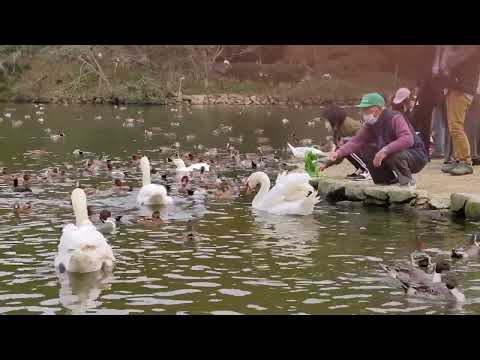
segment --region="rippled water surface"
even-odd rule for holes
[[[44,114],[38,115],[33,105],[4,105],[1,114],[11,113],[10,119],[0,114],[0,161],[12,171],[39,174],[49,166],[68,166],[66,181],[33,185],[34,195],[13,193],[9,183],[0,183],[0,313],[5,314],[156,314],[446,314],[476,313],[480,311],[480,261],[455,262],[453,267],[468,301],[462,305],[408,297],[385,277],[378,265],[409,257],[418,236],[432,254],[445,252],[478,228],[477,224],[454,222],[447,217],[438,219],[428,212],[421,213],[399,210],[367,209],[359,205],[330,205],[322,201],[310,217],[279,217],[256,212],[250,206],[253,195],[242,195],[233,199],[219,199],[200,195],[190,196],[176,193],[173,167],[160,154],[158,148],[179,141],[181,151],[190,151],[198,143],[208,147],[225,147],[229,137],[243,136],[241,152],[253,152],[258,144],[254,129],[262,128],[272,147],[281,150],[285,145],[288,129],[294,129],[298,138],[311,138],[316,142],[323,140],[326,131],[323,122],[309,128],[305,123],[320,114],[320,108],[311,109],[208,107],[172,112],[169,108],[128,106],[125,110],[108,106],[45,106]],[[96,184],[101,192],[87,198],[98,209],[107,208],[125,217],[115,233],[107,236],[118,262],[112,274],[91,274],[80,276],[57,275],[53,265],[62,227],[74,220],[69,197],[78,178],[85,184]],[[132,193],[113,195],[108,191],[112,181],[101,171],[93,178],[77,172],[80,162],[71,152],[77,148],[111,158],[116,166],[125,165],[133,152],[149,154],[154,168],[169,174],[175,205],[162,211],[163,224],[158,227],[146,227],[135,222],[141,211],[135,202],[140,180],[139,172],[132,173],[127,181],[136,187]],[[33,213],[16,216],[12,210],[14,201],[33,202]],[[161,134],[145,140],[144,127],[162,127],[164,133],[175,133],[169,138]],[[226,169],[218,172],[229,177],[243,178],[253,171],[248,169]],[[54,131],[65,131],[66,140],[54,143],[43,130],[48,127]],[[145,122],[131,128],[122,126],[125,118],[144,118]],[[211,134],[221,124],[232,125],[230,134]],[[274,181],[279,169],[279,164],[270,164],[266,171]],[[50,152],[46,157],[31,157],[29,150],[44,149]],[[193,223],[197,236],[193,239],[186,238],[189,221]],[[290,119],[289,128],[282,125],[282,118]],[[12,121],[23,120],[22,126],[12,126]],[[186,139],[188,134],[196,134],[196,139]],[[43,124],[36,122],[39,117],[45,118]]]

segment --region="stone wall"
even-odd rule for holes
[[[347,180],[337,179],[324,176],[310,180],[311,184],[317,189],[320,195],[330,202],[350,201],[361,202],[365,205],[369,205],[385,207],[397,207],[400,205],[413,207],[421,209],[442,210],[448,209],[455,214],[461,216],[474,220],[480,220],[480,197],[476,195],[461,193],[453,193],[449,195],[440,195],[430,194],[424,190],[417,190],[395,186],[385,186],[375,185],[371,182],[358,182]]]

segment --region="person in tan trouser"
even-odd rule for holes
[[[472,161],[470,151],[470,145],[464,128],[465,116],[469,107],[473,101],[473,97],[477,89],[480,69],[480,52],[477,46],[443,46],[442,54],[436,63],[438,65],[435,71],[448,79],[446,102],[447,112],[447,121],[455,157],[455,162],[443,166],[441,171],[454,175],[465,175],[473,173]]]
[[[455,154],[455,159],[460,162],[471,165],[472,163],[469,141],[464,128],[465,115],[473,100],[473,96],[464,92],[453,89],[448,91],[446,98],[447,114],[448,127],[452,138],[452,143]]]

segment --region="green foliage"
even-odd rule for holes
[[[318,173],[319,173],[318,169],[315,163],[314,162],[318,159],[317,155],[310,151],[305,155],[305,161],[304,159],[305,166],[305,170],[309,175],[311,177],[318,177]]]

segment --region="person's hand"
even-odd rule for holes
[[[329,160],[333,162],[337,160],[338,159],[338,155],[337,151],[330,153],[329,158]]]
[[[387,155],[385,151],[381,150],[374,156],[373,163],[374,167],[378,167],[381,166],[382,162],[385,158]]]
[[[318,170],[321,172],[323,172],[327,167],[328,166],[324,163],[320,163],[318,166]]]

